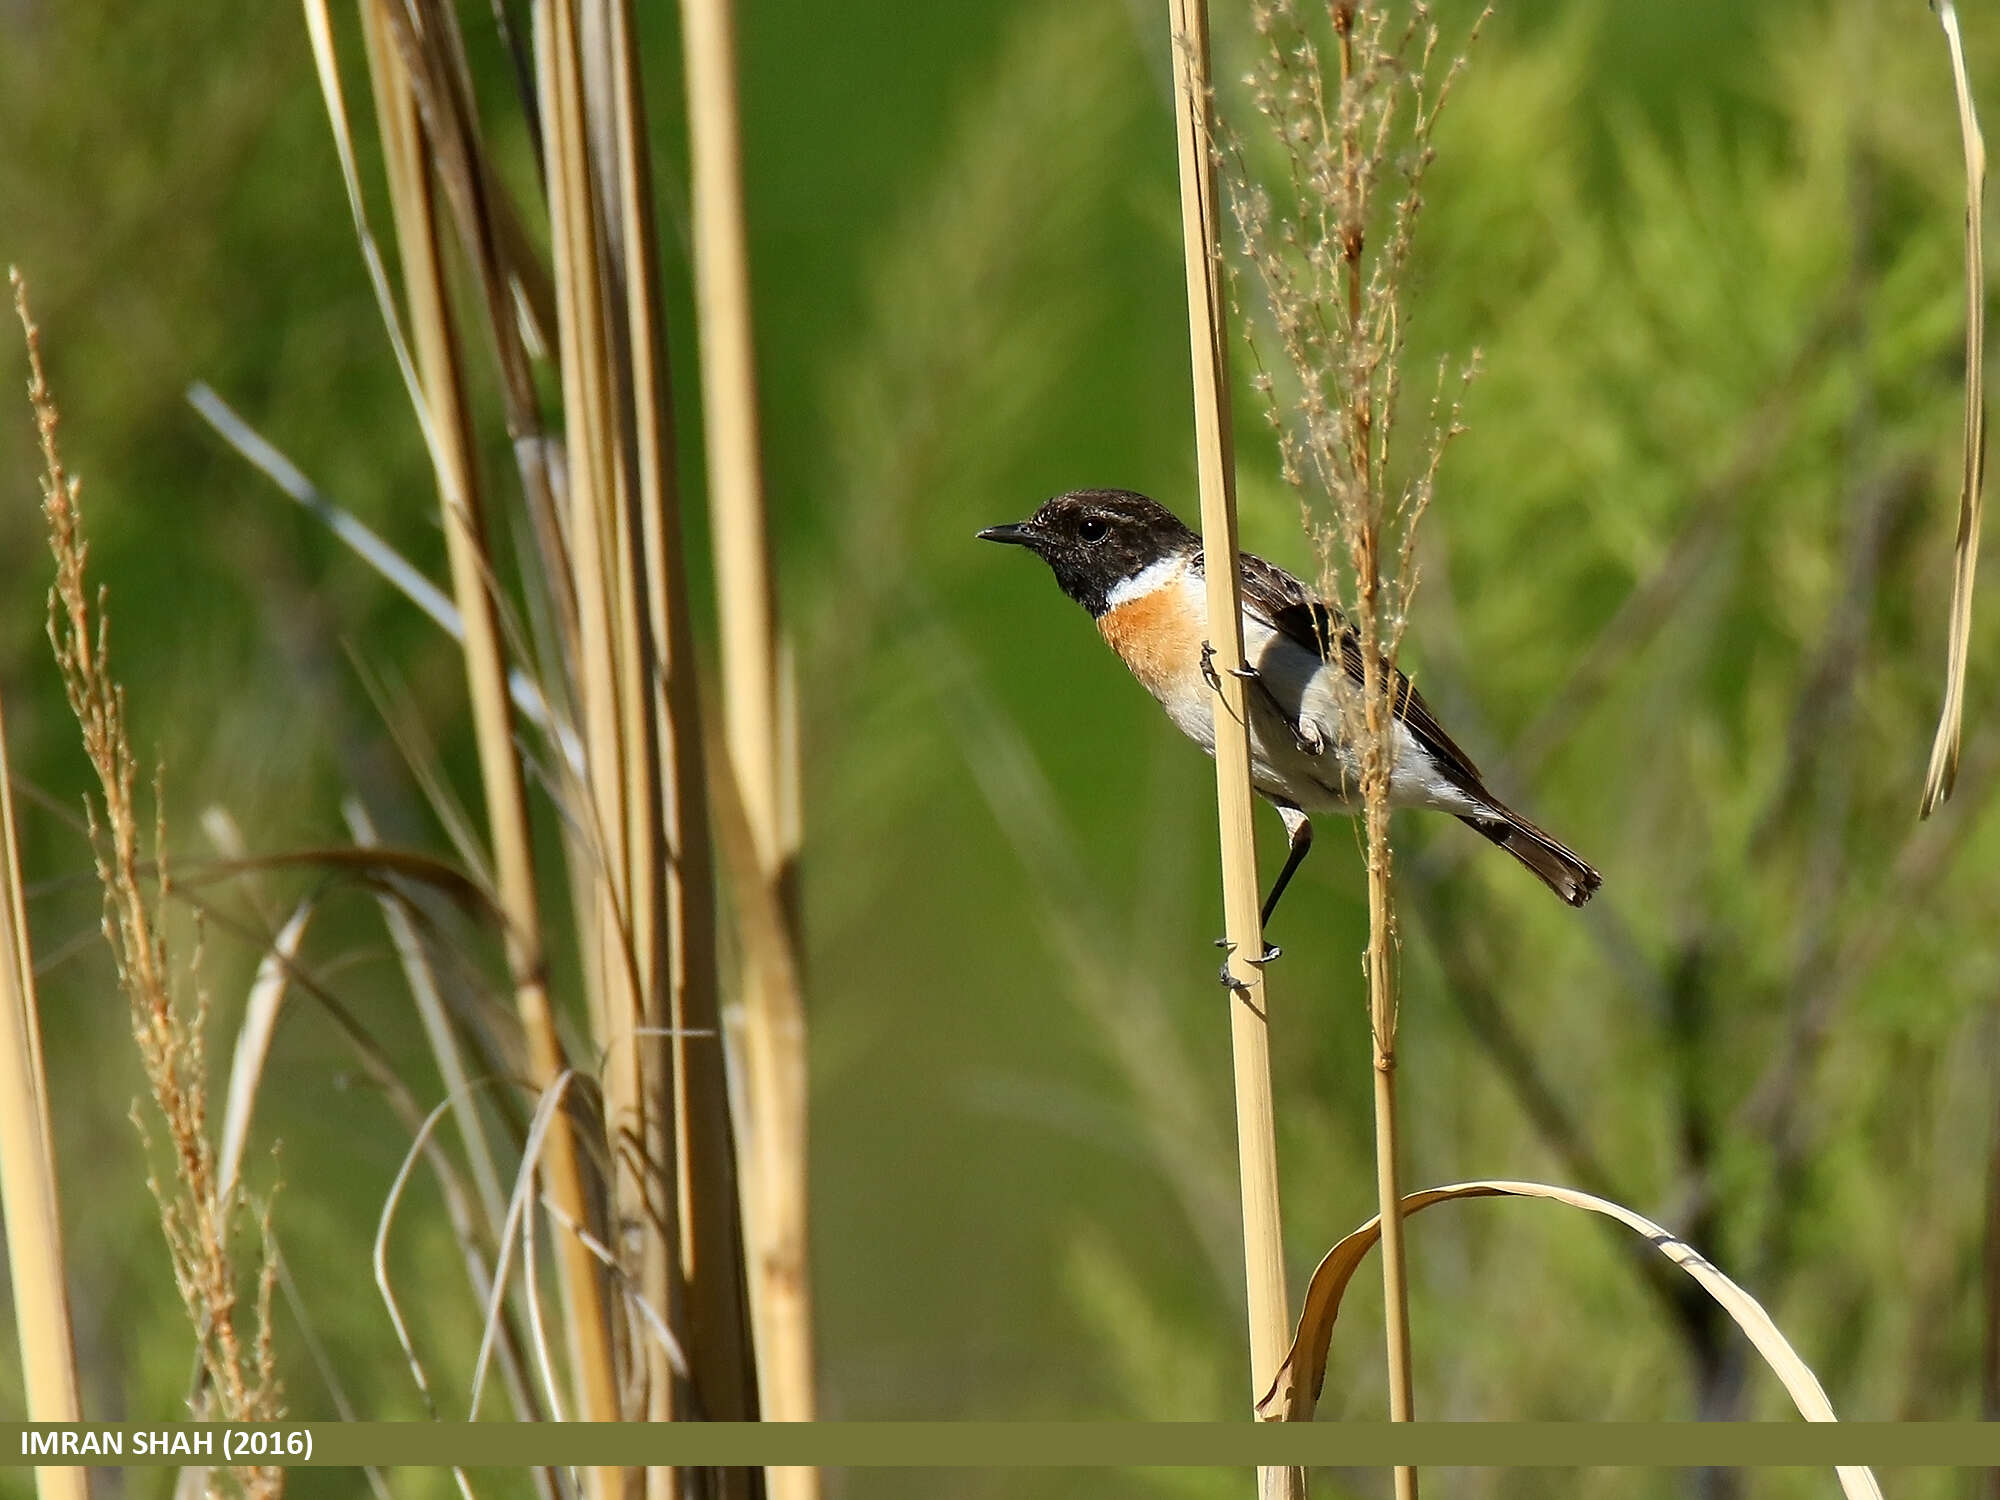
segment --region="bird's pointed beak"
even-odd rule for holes
[[[977,532],[977,539],[1017,545],[1032,546],[1038,536],[1029,523],[1024,522],[1000,525],[987,528]]]

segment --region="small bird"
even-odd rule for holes
[[[1166,507],[1136,492],[1088,488],[1054,497],[1023,522],[983,529],[979,539],[1028,547],[1049,565],[1063,591],[1089,611],[1104,638],[1180,730],[1213,755],[1216,672],[1210,662],[1202,539]],[[1248,553],[1240,555],[1241,603],[1253,785],[1279,812],[1289,837],[1289,856],[1261,910],[1266,924],[1311,846],[1311,814],[1360,810],[1360,752],[1344,729],[1361,693],[1363,658],[1359,638],[1340,612],[1287,571]],[[1602,883],[1599,873],[1569,849],[1500,802],[1403,673],[1393,673],[1391,804],[1448,811],[1515,857],[1571,906],[1582,906]]]

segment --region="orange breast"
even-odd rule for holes
[[[1157,698],[1164,701],[1186,690],[1187,680],[1198,675],[1205,622],[1183,575],[1174,578],[1161,587],[1106,612],[1097,622],[1101,634],[1143,685]]]

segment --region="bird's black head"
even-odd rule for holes
[[[1199,537],[1167,508],[1139,493],[1120,490],[1095,489],[1074,491],[1048,500],[1026,522],[989,528],[978,533],[979,539],[1027,546],[1050,566],[1063,590],[1095,616],[1104,614],[1112,591],[1156,563],[1200,551]]]

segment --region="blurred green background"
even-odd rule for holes
[[[1604,893],[1576,914],[1454,822],[1401,821],[1406,1182],[1514,1175],[1594,1186],[1685,1233],[1764,1302],[1851,1418],[1993,1415],[2000,958],[2000,731],[1993,601],[1978,616],[1959,796],[1921,829],[1914,815],[1942,681],[1962,395],[1962,170],[1944,37],[1920,0],[1537,0],[1496,16],[1440,132],[1410,303],[1413,371],[1478,347],[1484,362],[1429,520],[1405,663],[1498,789],[1600,866]],[[742,6],[743,106],[768,468],[785,602],[805,682],[815,1272],[827,1417],[1233,1419],[1247,1396],[1210,766],[1174,734],[1038,566],[971,537],[1079,484],[1137,487],[1194,513],[1165,8],[1138,4]],[[164,761],[174,845],[203,854],[202,809],[226,807],[258,850],[339,842],[339,796],[358,781],[406,810],[392,838],[442,848],[353,663],[399,682],[475,803],[458,656],[433,628],[212,436],[182,399],[202,379],[410,558],[443,575],[433,486],[356,249],[297,9],[13,2],[0,7],[0,253],[30,277],[141,753]],[[87,1404],[106,1420],[179,1415],[190,1351],[127,1110],[141,1089],[76,818],[88,776],[41,632],[47,579],[28,409],[0,416],[0,680],[17,774],[47,795],[24,812]],[[1635,1250],[1546,1204],[1438,1208],[1411,1230],[1419,1413],[1439,1418],[1781,1417],[1785,1397],[1731,1329],[1645,1279]],[[309,1002],[279,1030],[254,1165],[318,1341],[362,1415],[422,1413],[366,1268],[377,1212],[408,1143]],[[1275,925],[1274,1058],[1293,1296],[1320,1252],[1373,1211],[1360,860],[1333,824]],[[399,1282],[442,1390],[465,1391],[477,1328],[439,1218],[419,1203],[395,1243]],[[420,1057],[419,1036],[370,900],[354,893],[316,927],[307,957],[388,1044]],[[835,1475],[834,1496],[1239,1494],[1240,1474]],[[687,476],[699,476],[672,25],[648,19]],[[1828,1494],[1827,1474],[1440,1473],[1439,1494]],[[1311,560],[1253,396],[1238,388],[1245,545],[1300,570]],[[1384,1414],[1372,1270],[1336,1336],[1325,1417]],[[203,958],[221,1058],[257,954],[215,931]],[[279,1324],[291,1410],[330,1417],[334,1402],[290,1313]],[[2000,100],[2000,24],[1968,14],[1975,86]],[[1255,40],[1230,7],[1217,12],[1218,75],[1238,78]],[[1888,1474],[1895,1495],[1970,1494],[1972,1475]],[[237,894],[241,910],[283,916],[305,876]],[[1337,1493],[1385,1494],[1384,1475],[1340,1473]],[[133,1471],[108,1493],[161,1494],[165,1478]],[[298,1494],[350,1493],[346,1477],[299,1475]],[[20,1409],[13,1358],[0,1360],[0,1411]],[[1282,842],[1260,812],[1267,872]]]

